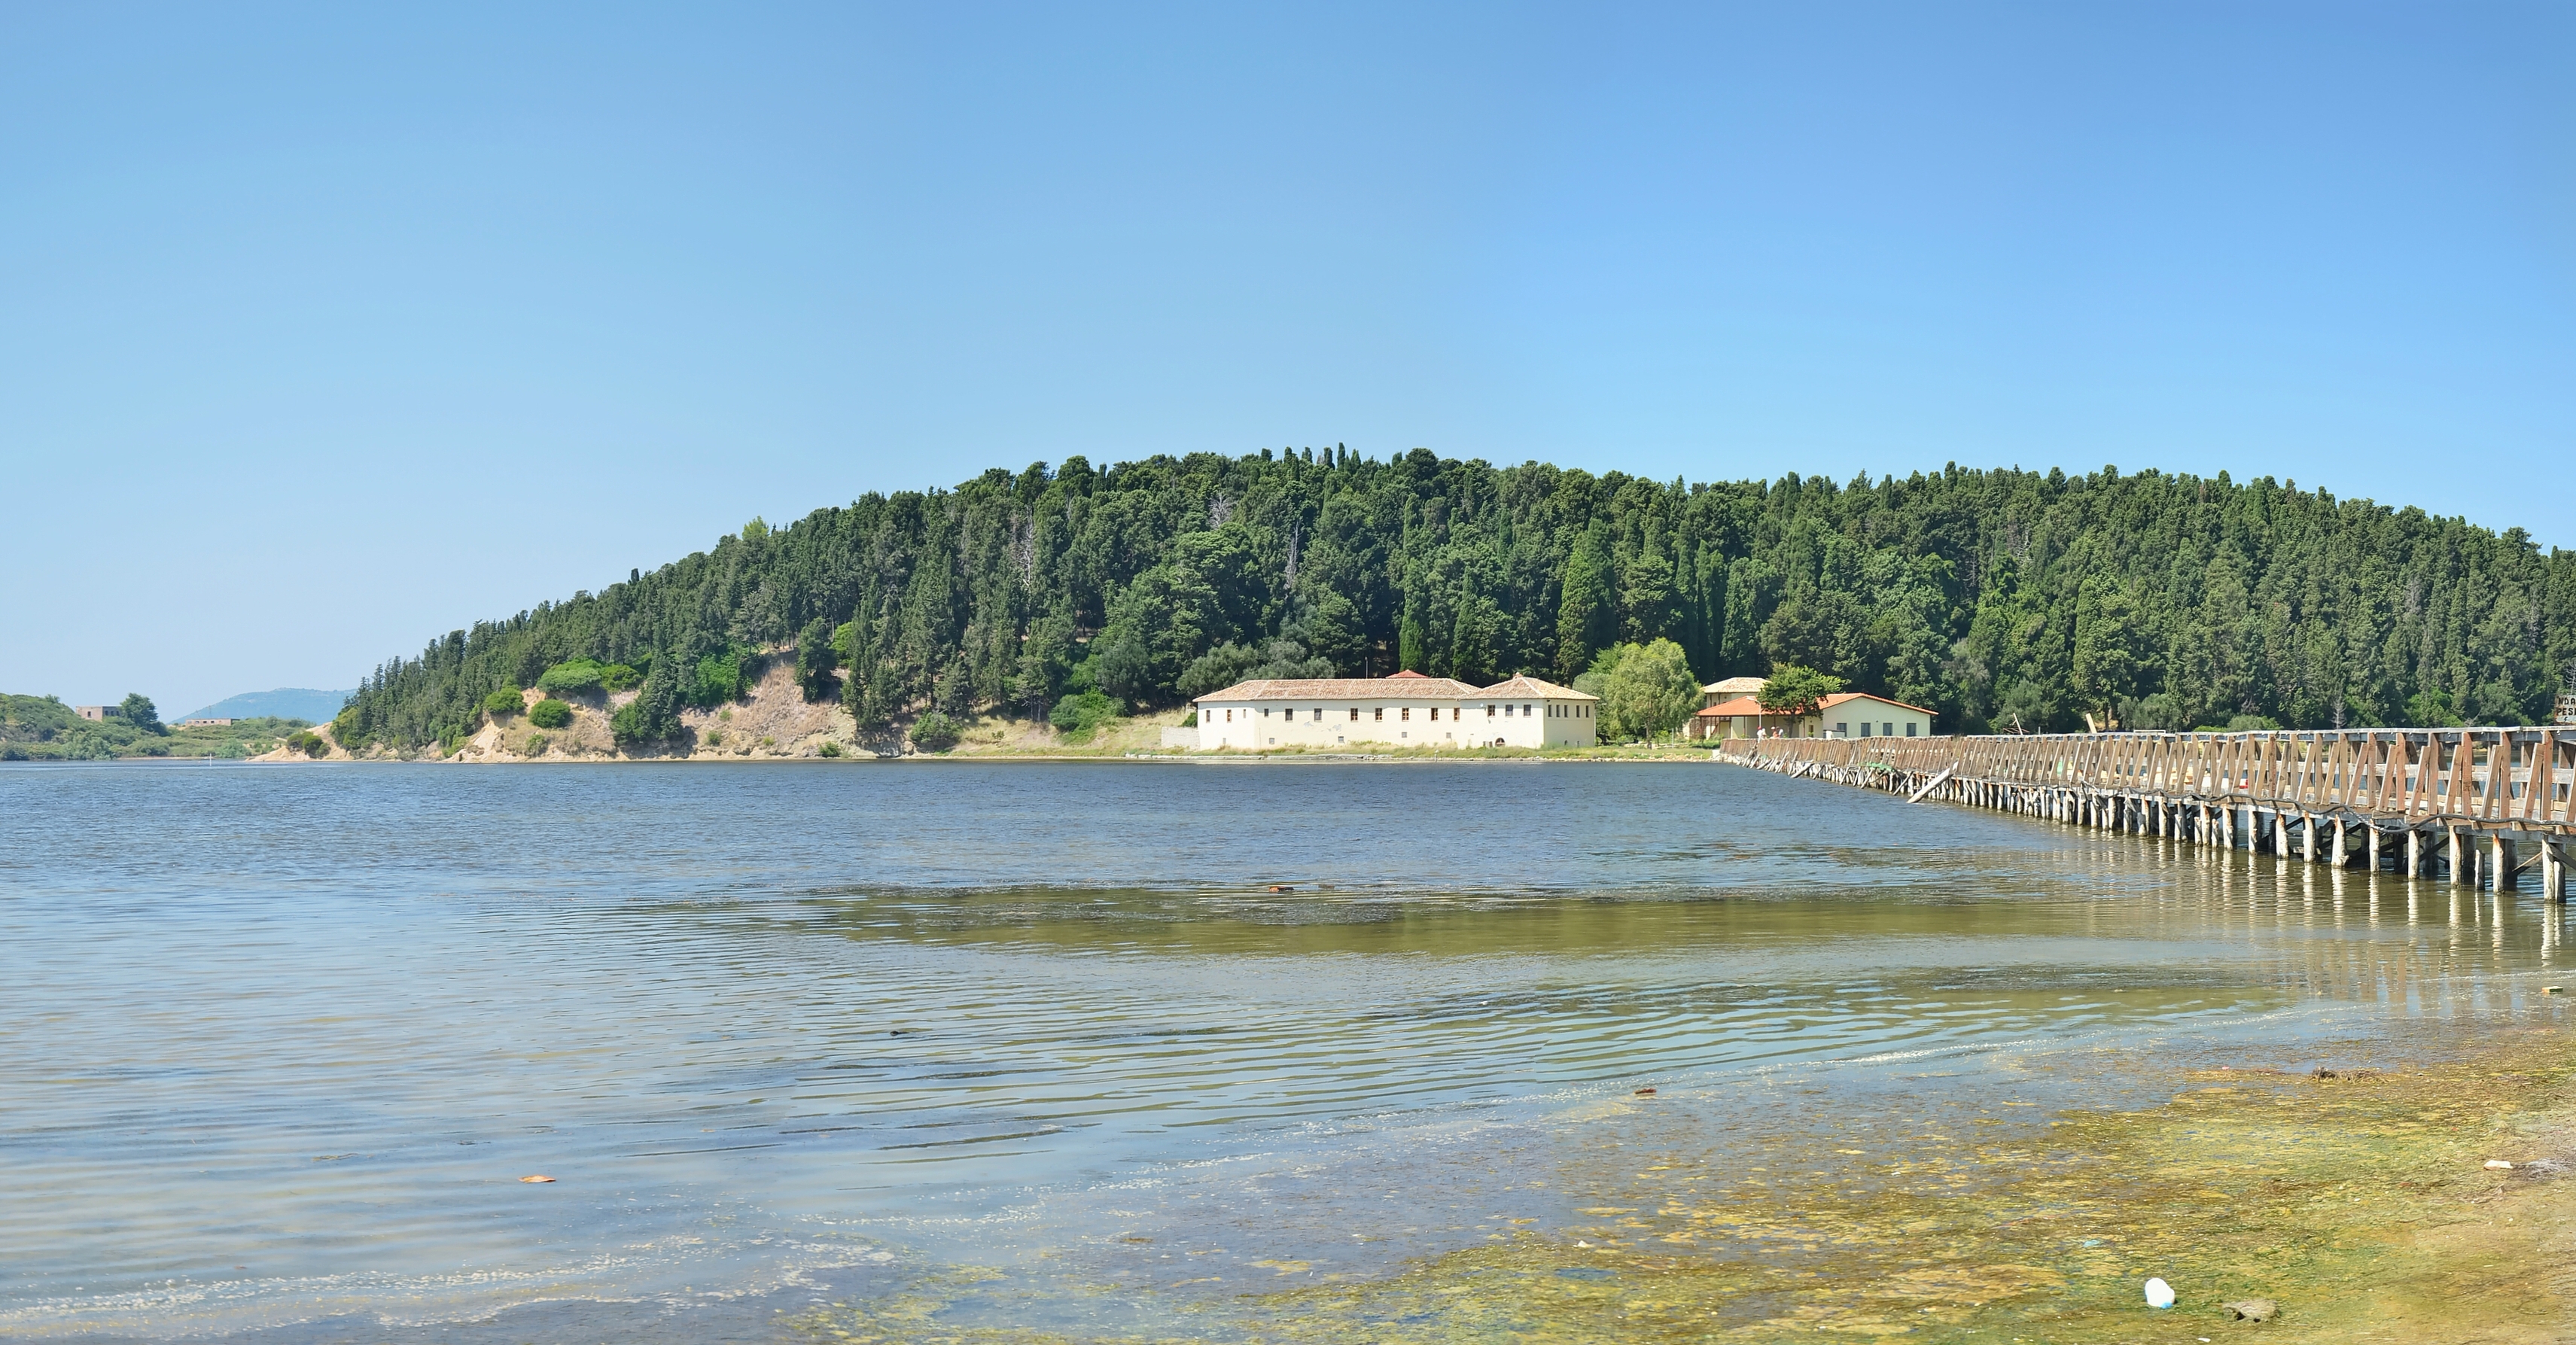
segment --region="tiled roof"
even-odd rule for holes
[[[1722,702],[1699,711],[1698,715],[1712,718],[1761,715],[1779,715],[1778,711],[1767,711],[1761,708],[1756,697],[1746,696]],[[1856,700],[1866,700],[1913,710],[1929,716],[1936,712],[1889,698],[1863,693],[1837,693],[1820,698],[1819,709],[1829,709]]]
[[[1762,677],[1734,677],[1707,684],[1701,688],[1704,693],[1727,695],[1749,695],[1758,692],[1767,681]]]
[[[1479,689],[1453,679],[1416,676],[1407,678],[1258,679],[1241,682],[1196,699],[1200,701],[1293,700],[1390,698],[1395,699],[1464,699],[1482,694]]]
[[[1865,693],[1851,693],[1847,692],[1824,696],[1819,703],[1821,708],[1831,708],[1855,700],[1869,700],[1908,709],[1930,716],[1937,713],[1924,707],[1916,706],[1888,697]]]
[[[1523,674],[1482,690],[1481,695],[1494,698],[1527,697],[1591,701],[1597,697]]]
[[[1524,697],[1566,700],[1594,700],[1598,698],[1531,677],[1518,676],[1484,689],[1454,679],[1429,677],[1409,672],[1386,678],[1252,679],[1200,697],[1196,701],[1401,699],[1474,700]]]

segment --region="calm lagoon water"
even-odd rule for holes
[[[1236,1295],[1390,1269],[1515,1228],[1568,1229],[1644,1147],[1737,1159],[1872,1142],[1874,1119],[2142,1104],[2164,1096],[2149,1063],[2350,1064],[2473,1042],[2478,1029],[2562,1013],[2538,988],[2564,962],[2562,914],[2537,902],[2077,830],[1709,765],[947,763],[521,767],[0,766],[0,1334],[33,1339],[771,1340],[802,1306],[943,1285],[941,1323],[1221,1334]]]

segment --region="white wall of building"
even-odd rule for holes
[[[1454,700],[1444,699],[1371,698],[1286,700],[1199,701],[1199,748],[1257,751],[1293,748],[1333,748],[1359,745],[1446,749],[1504,745],[1521,747],[1592,746],[1596,740],[1593,701],[1532,698]]]
[[[1920,710],[1862,695],[1826,708],[1809,722],[1818,723],[1826,736],[1855,738],[1931,736],[1931,716]]]

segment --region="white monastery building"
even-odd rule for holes
[[[1586,747],[1594,745],[1597,697],[1523,675],[1486,688],[1407,671],[1385,678],[1269,679],[1246,681],[1196,699],[1199,749],[1250,751],[1368,745],[1441,749],[1489,747]]]

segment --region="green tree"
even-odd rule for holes
[[[571,708],[565,701],[549,698],[538,701],[528,709],[529,722],[535,727],[541,729],[559,729],[570,723],[572,717]]]
[[[483,712],[496,721],[518,713],[523,707],[523,696],[518,689],[504,687],[486,694],[482,703]]]
[[[909,735],[915,747],[924,752],[939,753],[951,749],[961,740],[962,732],[958,724],[940,711],[933,710],[924,713],[915,720]]]
[[[637,696],[612,716],[611,729],[616,742],[622,746],[640,745],[665,740],[679,730],[682,702],[677,660],[657,659],[648,670]]]
[[[168,731],[160,722],[155,705],[149,698],[137,693],[131,693],[124,697],[116,711],[117,716],[139,731],[164,736]]]
[[[1557,669],[1560,677],[1570,682],[1589,669],[1597,653],[1613,643],[1617,610],[1610,584],[1610,562],[1599,525],[1584,528],[1563,569],[1557,626]]]
[[[2107,728],[2120,701],[2138,689],[2141,665],[2135,603],[2116,581],[2099,575],[2084,583],[2076,614],[2072,669],[2073,690],[2096,713],[2097,721]]]
[[[1653,740],[1676,732],[1697,709],[1700,685],[1690,670],[1685,653],[1675,641],[1660,638],[1644,645],[1624,644],[1598,686],[1600,726],[1617,738]]]
[[[1801,665],[1786,665],[1774,669],[1756,694],[1757,704],[1767,713],[1797,718],[1818,713],[1822,698],[1842,692],[1845,683],[1839,678]]]
[[[834,626],[826,617],[816,616],[805,625],[798,638],[796,653],[796,678],[807,703],[823,701],[831,692],[834,674],[839,664],[839,657],[833,645]]]

